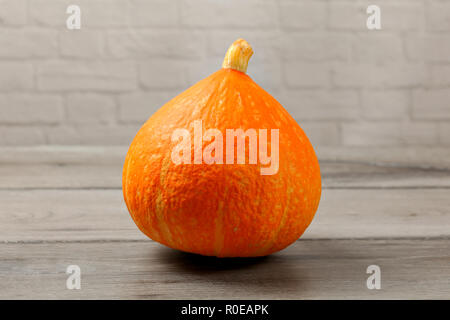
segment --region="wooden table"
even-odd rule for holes
[[[131,219],[124,205],[121,188],[121,167],[126,148],[43,147],[39,148],[7,148],[0,151],[0,298],[5,299],[118,299],[328,299],[450,298],[450,156],[450,150],[365,150],[319,149],[323,179],[323,194],[319,209],[311,226],[300,240],[286,249],[269,257],[254,259],[217,259],[183,253],[163,247],[142,235]],[[66,289],[66,267],[77,264],[81,269],[81,290]],[[369,275],[365,272],[370,264],[381,268],[381,290],[368,290],[366,283]]]

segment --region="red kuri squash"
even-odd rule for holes
[[[188,89],[164,105],[142,126],[130,146],[123,169],[123,193],[128,210],[140,230],[152,239],[172,248],[203,255],[223,257],[239,257],[262,256],[281,250],[299,238],[311,222],[318,207],[321,193],[321,181],[319,164],[312,146],[302,129],[281,105],[246,74],[248,60],[254,52],[245,40],[239,39],[233,43],[227,52],[221,69]]]

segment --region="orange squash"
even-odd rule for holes
[[[191,87],[167,103],[151,116],[138,132],[131,144],[125,160],[123,172],[123,195],[129,211],[138,228],[150,238],[172,248],[202,255],[222,257],[250,257],[267,255],[283,249],[298,239],[311,222],[318,207],[321,193],[321,181],[319,164],[312,146],[302,129],[281,105],[246,74],[248,61],[254,52],[245,40],[239,39],[233,43],[227,52],[221,69]]]

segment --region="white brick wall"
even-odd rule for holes
[[[443,0],[143,0],[77,0],[82,10],[81,30],[71,31],[65,27],[67,5],[76,3],[70,0],[0,0],[0,145],[75,144],[100,145],[115,145],[128,144],[144,121],[166,101],[219,68],[227,47],[239,36],[251,42],[255,52],[248,69],[249,75],[279,100],[304,129],[314,144],[338,146],[406,146],[423,145],[450,146],[450,2]],[[371,3],[381,6],[382,30],[370,31],[366,28],[366,9]]]

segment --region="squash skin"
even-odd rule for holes
[[[138,132],[131,144],[125,160],[122,179],[124,200],[131,215],[140,230],[150,238],[169,247],[187,252],[209,256],[226,257],[248,257],[265,256],[283,249],[299,238],[310,224],[318,207],[321,194],[320,167],[312,145],[301,128],[282,106],[268,93],[256,84],[248,75],[233,69],[221,69],[188,89],[167,103],[151,116]],[[172,132],[178,128],[186,128],[193,134],[191,123],[195,120],[202,120],[204,129],[217,128],[225,135],[225,129],[279,129],[279,171],[273,175],[260,175],[260,164],[241,164],[174,164],[171,159],[171,152],[174,144],[171,140]],[[203,140],[203,147],[211,143]]]

